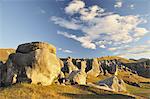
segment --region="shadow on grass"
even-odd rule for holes
[[[70,98],[81,99],[136,99],[130,96],[123,95],[117,94],[98,94],[100,95],[92,94],[79,94],[67,93],[63,93],[62,95]]]
[[[122,94],[120,94],[113,92],[109,91],[96,88],[84,85],[76,85],[72,86],[82,90],[90,92],[92,94],[79,94],[65,93],[62,95],[67,96],[73,98],[85,98],[88,99],[86,98],[90,99],[88,98],[92,99],[90,98],[94,99],[92,98],[96,99],[94,98],[98,99],[96,98],[107,99],[136,99],[134,97]]]

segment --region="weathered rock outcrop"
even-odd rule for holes
[[[86,83],[86,81],[87,75],[85,71],[86,65],[86,61],[81,61],[81,69],[79,70],[75,70],[71,72],[68,78],[68,79],[71,83],[76,84],[85,85]]]
[[[14,78],[15,76],[17,80],[15,81],[19,82],[23,82],[25,81],[30,82],[34,84],[50,85],[53,81],[56,77],[57,78],[61,71],[61,66],[60,61],[57,57],[55,53],[56,53],[56,48],[53,46],[46,43],[40,42],[33,42],[31,43],[26,43],[18,46],[16,53],[10,55],[9,58],[6,63],[7,72],[6,73],[5,83],[9,84],[13,83],[13,79],[16,79]]]
[[[32,51],[34,51],[38,49],[48,49],[50,53],[56,54],[56,49],[53,45],[43,42],[33,42],[31,43],[27,43],[19,45],[16,51],[16,53],[28,53]]]
[[[141,61],[142,60],[132,63],[124,63],[125,66],[132,70],[132,72],[136,73],[141,76],[145,77],[150,78],[150,60],[148,59],[143,60]]]
[[[69,74],[70,73],[73,71],[77,71],[78,70],[77,66],[74,65],[72,61],[72,58],[70,56],[67,61],[67,66],[69,70]]]
[[[121,92],[126,92],[127,90],[126,91],[126,86],[123,80],[118,78],[116,77],[118,76],[113,76],[111,77],[106,79],[98,82],[98,85],[101,86],[106,87],[106,89],[110,88],[112,91]]]
[[[99,64],[97,58],[94,58],[92,64],[92,69],[88,72],[86,73],[89,75],[96,77],[102,72],[102,69],[100,68],[101,66],[100,65],[102,64]]]

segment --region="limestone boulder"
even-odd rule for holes
[[[8,84],[14,83],[13,80],[14,82],[16,78],[16,82],[23,82],[25,81],[30,82],[34,84],[49,85],[51,85],[55,78],[56,79],[58,77],[61,72],[61,66],[59,58],[57,57],[55,53],[56,53],[55,50],[54,46],[50,45],[46,44],[48,43],[38,42],[34,42],[32,43],[28,43],[20,45],[19,46],[16,52],[16,53],[10,55],[9,58],[6,63],[7,71],[6,76],[5,83],[10,83]]]
[[[101,71],[100,70],[100,66],[98,62],[97,58],[94,58],[92,64],[92,69],[91,70],[87,72],[87,74],[95,77],[99,76]]]
[[[86,65],[86,61],[82,61],[81,64],[81,69],[79,70],[75,70],[71,72],[68,78],[68,79],[71,83],[76,84],[85,85],[86,83],[86,81],[87,75],[85,71]]]
[[[19,45],[16,51],[16,53],[28,53],[32,51],[34,51],[38,49],[48,49],[50,53],[56,54],[56,50],[55,46],[52,45],[44,42],[30,42],[32,43],[27,43]]]
[[[78,71],[80,69],[76,68],[78,67],[74,65],[72,61],[72,58],[69,57],[67,60],[67,66],[69,70],[69,74],[73,71]]]
[[[114,76],[110,77],[104,80],[100,81],[97,83],[99,86],[104,86],[102,87],[107,86],[107,89],[109,87],[112,91],[121,92],[126,92],[126,90],[127,92],[125,83],[121,78],[120,80],[117,76]]]

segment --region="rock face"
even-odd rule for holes
[[[75,70],[71,72],[68,78],[71,83],[76,84],[85,85],[86,83],[86,81],[87,75],[85,71],[86,65],[86,61],[81,61],[81,69],[79,70]]]
[[[9,58],[6,63],[7,71],[6,76],[5,83],[11,84],[15,78],[14,78],[15,76],[17,80],[15,81],[19,82],[23,82],[25,81],[30,82],[34,84],[50,85],[53,81],[56,77],[57,78],[61,71],[61,66],[60,62],[55,53],[56,53],[56,48],[53,46],[46,43],[40,42],[34,42],[30,43],[26,43],[18,46],[16,53],[10,55]]]
[[[70,73],[73,71],[75,71],[79,69],[73,64],[72,59],[70,56],[67,61],[67,66],[69,70],[69,74]]]
[[[139,61],[132,63],[125,63],[127,64],[124,63],[125,66],[132,70],[132,72],[136,73],[141,76],[148,78],[150,78],[150,59],[144,59],[146,60]]]
[[[104,75],[107,75],[109,73],[110,74],[112,74],[117,75],[118,67],[118,63],[117,62],[119,61],[115,60],[104,60],[99,62],[103,65],[102,66],[104,73]],[[108,72],[108,73],[107,73],[107,72]]]
[[[31,43],[27,43],[19,45],[16,51],[18,53],[28,53],[32,51],[34,51],[38,49],[48,49],[50,53],[56,54],[56,49],[53,45],[43,42],[33,42]]]
[[[97,58],[94,58],[92,64],[92,69],[88,72],[86,73],[89,75],[96,77],[102,72],[100,69],[100,64],[98,62]]]
[[[122,79],[118,79],[117,76],[113,76],[111,77],[106,79],[98,82],[98,86],[99,85],[107,88],[105,89],[108,89],[108,87],[112,90],[118,92],[126,92],[127,91],[126,88],[124,81]]]

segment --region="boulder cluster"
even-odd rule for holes
[[[35,84],[40,84],[45,86],[47,85],[51,85],[53,82],[66,85],[69,84],[75,84],[86,85],[88,81],[86,81],[88,76],[97,77],[103,75],[112,75],[112,77],[103,81],[99,81],[98,85],[103,85],[116,91],[124,91],[125,89],[126,88],[121,89],[120,87],[125,85],[124,84],[123,80],[118,79],[116,75],[118,74],[118,70],[124,69],[121,63],[120,63],[116,60],[105,60],[101,61],[96,58],[90,59],[74,59],[70,57],[61,59],[56,56],[56,48],[52,45],[47,43],[41,42],[30,42],[32,43],[27,43],[19,45],[15,53],[10,54],[6,62],[5,63],[1,62],[0,63],[0,86],[4,86],[11,85],[17,83],[25,82]]]

